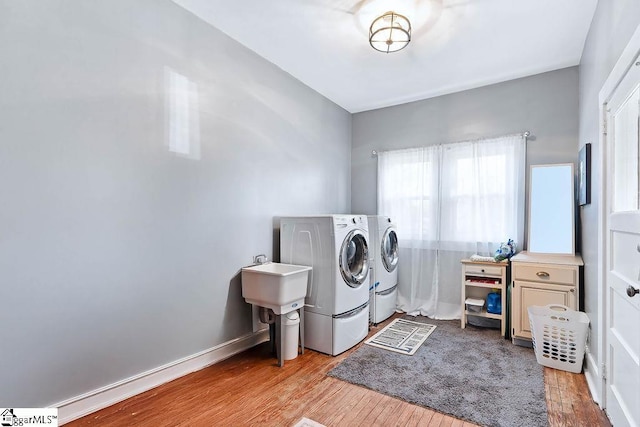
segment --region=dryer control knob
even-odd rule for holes
[[[356,223],[356,219],[354,218],[352,218],[352,222],[355,224]]]

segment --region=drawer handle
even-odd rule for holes
[[[571,288],[570,291],[570,292],[574,293],[575,292],[575,288]]]
[[[548,272],[540,271],[541,272],[537,272],[536,275],[541,278],[549,278],[549,276],[550,276]]]

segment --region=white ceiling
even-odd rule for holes
[[[352,113],[418,100],[571,66],[579,63],[587,34],[598,0],[241,0],[172,0],[276,65],[307,85]],[[389,10],[406,15],[412,22],[412,40],[408,47],[398,52],[387,54],[375,51],[368,43],[369,25],[374,18]]]

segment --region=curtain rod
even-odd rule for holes
[[[511,134],[503,135],[495,137],[485,137],[472,139],[468,140],[460,141],[458,142],[470,142],[479,140],[484,139],[492,139],[511,136],[520,135],[525,136],[523,137],[527,138],[531,135],[530,131],[523,131],[525,132],[515,134]],[[371,150],[373,151],[371,153],[372,157],[377,157],[378,153],[383,152],[383,151],[376,150]],[[444,144],[433,144],[436,145],[446,145]]]

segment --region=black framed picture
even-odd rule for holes
[[[579,205],[582,206],[590,203],[591,193],[591,178],[590,174],[591,164],[591,143],[586,143],[579,152],[578,177],[578,197]]]

